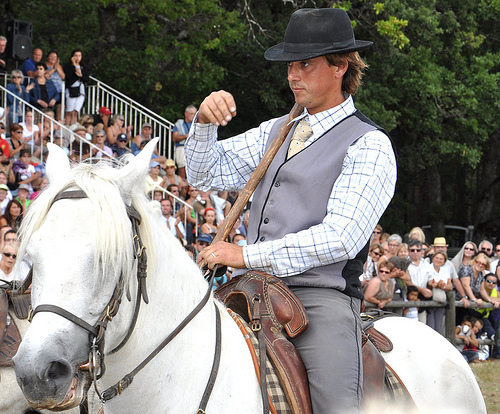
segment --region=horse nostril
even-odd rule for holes
[[[58,361],[53,361],[46,370],[45,375],[46,380],[55,380],[66,377],[71,375],[71,367],[66,363]]]

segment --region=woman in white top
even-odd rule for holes
[[[23,137],[29,149],[31,147],[40,146],[40,127],[33,122],[33,113],[31,110],[27,110],[25,114],[25,121],[19,123],[23,129]]]
[[[442,302],[444,306],[428,308],[427,311],[427,325],[434,329],[436,331],[441,334],[442,327],[445,313],[446,297],[446,291],[450,291],[452,288],[452,284],[449,272],[444,265],[448,259],[446,253],[442,252],[438,252],[433,255],[432,261],[432,265],[429,270],[428,288],[433,290],[433,301]]]
[[[6,282],[10,283],[14,280],[20,280],[20,277],[18,277],[17,273],[13,272],[14,267],[16,263],[18,248],[14,243],[10,243],[3,245],[2,252],[2,259],[0,262],[0,286]]]

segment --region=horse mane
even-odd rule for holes
[[[56,196],[65,190],[78,188],[84,191],[98,214],[89,214],[89,220],[95,220],[96,233],[94,249],[94,273],[104,275],[103,269],[111,268],[115,271],[123,271],[126,280],[130,280],[131,274],[134,267],[133,237],[131,223],[127,213],[123,195],[120,191],[119,179],[123,179],[121,172],[121,168],[113,167],[107,162],[101,162],[94,165],[83,163],[72,168],[69,177],[50,184],[31,205],[23,222],[20,230],[21,242],[19,257],[25,257],[27,244],[31,237],[44,223]],[[150,203],[145,196],[141,179],[132,192],[124,197],[132,200],[132,205],[141,215],[140,235],[143,242],[150,254],[154,255],[156,248],[151,230],[152,226],[151,217],[154,213]],[[154,267],[154,260],[150,264]]]

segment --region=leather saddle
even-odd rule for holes
[[[267,354],[276,372],[293,414],[312,414],[306,369],[295,348],[288,338],[294,338],[300,335],[308,328],[309,322],[305,308],[293,292],[278,278],[259,271],[249,271],[243,275],[234,278],[216,290],[215,294],[217,298],[248,322],[254,331],[260,327],[265,339]],[[389,339],[373,328],[372,323],[363,331],[362,350],[363,354],[364,394],[367,399],[374,397],[380,399],[384,392],[384,385],[386,368],[384,360],[379,351],[387,352],[392,350],[392,344]]]

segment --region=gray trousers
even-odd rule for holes
[[[306,332],[292,341],[303,361],[307,371],[312,404],[313,414],[354,413],[361,411],[363,378],[362,373],[360,300],[346,295],[334,289],[303,287],[290,287],[303,303],[307,311],[310,321],[310,325]]]

